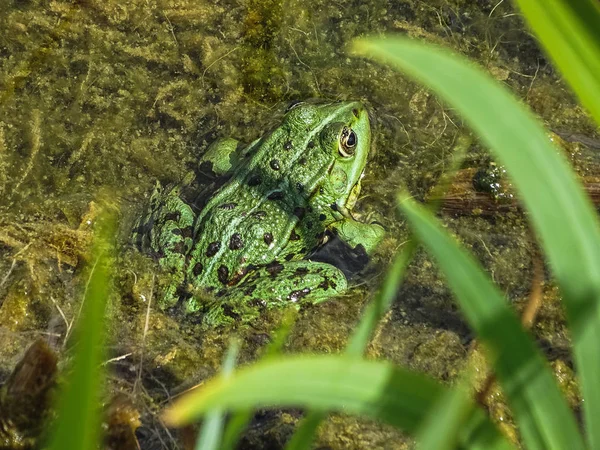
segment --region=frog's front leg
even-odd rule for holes
[[[348,244],[353,249],[360,245],[364,248],[367,255],[372,254],[375,249],[382,240],[385,235],[385,231],[383,227],[377,223],[362,223],[350,217],[331,224],[331,227],[340,239]]]
[[[139,249],[151,254],[157,259],[164,275],[159,282],[161,293],[160,307],[165,308],[175,305],[179,297],[177,290],[183,283],[185,279],[185,273],[186,255],[190,250],[193,243],[193,225],[195,216],[192,210],[180,197],[180,186],[164,188],[157,182],[147,210],[138,223],[134,230],[134,239]]]
[[[325,263],[306,260],[299,260],[280,263],[276,262],[258,268],[248,273],[242,281],[231,288],[212,305],[204,318],[205,323],[215,324],[238,319],[250,318],[257,315],[258,311],[264,308],[279,307],[294,304],[311,303],[316,304],[324,301],[347,290],[347,281],[345,275],[338,269],[332,265]]]

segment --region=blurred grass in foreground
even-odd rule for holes
[[[58,414],[54,427],[50,432],[50,438],[48,446],[49,450],[76,450],[96,448],[101,436],[101,401],[105,376],[102,365],[104,352],[105,330],[105,307],[110,291],[114,252],[114,238],[116,234],[116,214],[105,207],[104,212],[99,215],[95,227],[94,242],[88,268],[89,277],[71,341],[75,347],[73,359],[58,396]]]

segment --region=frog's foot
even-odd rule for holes
[[[162,274],[158,283],[161,289],[161,307],[165,308],[174,304],[178,300],[177,290],[185,280],[185,270],[186,256],[193,243],[193,224],[195,216],[191,209],[180,197],[180,187],[171,187],[163,188],[158,182],[148,204],[148,209],[134,228],[133,241],[139,250],[152,255],[157,259],[162,270]]]
[[[360,245],[364,248],[367,255],[372,254],[375,249],[385,236],[385,230],[380,224],[375,221],[368,223],[364,223],[350,218],[333,223],[332,227],[334,231],[340,239],[348,244],[352,249],[356,249]]]
[[[203,320],[206,323],[214,324],[238,320],[246,320],[257,316],[261,309],[307,303],[317,304],[343,292],[347,289],[347,280],[343,273],[338,269],[330,264],[305,260],[280,263],[274,262],[248,273],[241,282],[224,293],[221,297],[217,294],[216,302],[211,305]]]

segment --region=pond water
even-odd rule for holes
[[[330,353],[342,350],[362,311],[375,292],[392,257],[409,239],[408,230],[395,208],[395,193],[404,188],[422,200],[452,164],[455,148],[469,132],[454,111],[423,88],[387,67],[351,55],[348,46],[355,37],[395,32],[442,45],[475,60],[526,103],[563,142],[579,174],[592,181],[598,174],[600,135],[542,52],[510,2],[502,0],[370,0],[366,1],[232,0],[5,0],[0,3],[0,382],[5,380],[27,347],[42,336],[63,356],[70,354],[64,338],[79,310],[86,282],[86,266],[96,213],[106,202],[119,208],[120,227],[114,291],[109,307],[110,396],[120,392],[141,414],[142,425],[137,434],[143,448],[184,448],[182,435],[164,429],[157,419],[158,410],[175,394],[216,374],[231,337],[241,339],[240,365],[257,359],[286,312],[272,309],[249,323],[210,328],[195,319],[168,314],[150,304],[160,272],[155,261],[131,249],[128,242],[133,222],[139,216],[157,180],[166,185],[181,182],[214,139],[231,136],[249,144],[274,126],[292,101],[308,99],[359,100],[370,110],[373,142],[355,214],[364,219],[377,213],[388,233],[366,269],[354,280],[352,290],[330,301],[300,309],[284,351]],[[469,360],[482,359],[433,261],[421,250],[416,256],[391,311],[385,316],[367,352],[368,358],[384,358],[450,383]],[[472,190],[470,179],[449,189],[455,203],[441,210],[440,217],[479,258],[511,302],[522,309],[531,289],[539,253],[525,218],[518,209],[489,197],[482,210],[465,202]],[[413,441],[390,428],[361,419],[335,414],[321,427],[319,449],[412,448]],[[576,405],[566,330],[557,292],[550,278],[543,281],[544,302],[533,330]],[[245,439],[245,448],[282,448],[302,414],[298,410],[260,412]],[[461,173],[465,177],[493,164],[475,138],[466,154]],[[502,400],[496,391],[489,402],[493,417],[514,434]]]

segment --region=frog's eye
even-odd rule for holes
[[[355,132],[351,128],[344,127],[340,137],[340,141],[339,152],[343,157],[350,157],[354,155],[355,148],[357,144],[358,138]]]

